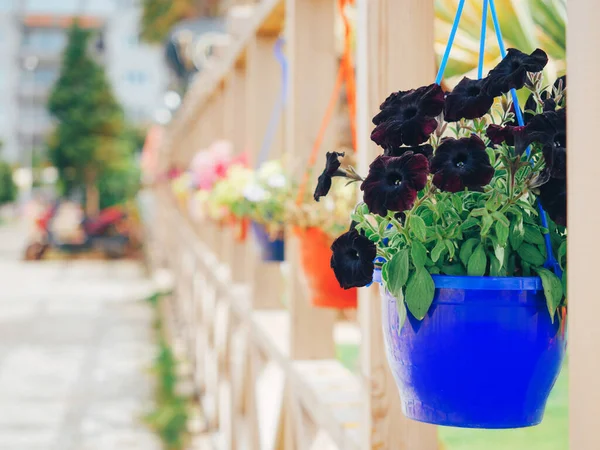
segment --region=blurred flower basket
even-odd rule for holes
[[[312,295],[310,300],[313,306],[322,308],[345,309],[355,309],[357,305],[357,289],[344,290],[340,287],[330,266],[331,252],[330,248],[331,238],[323,231],[316,227],[302,228],[294,226],[294,232],[299,240],[299,247],[302,267]]]
[[[342,309],[357,308],[357,290],[353,287],[349,289],[344,289],[337,283],[331,266],[332,258],[331,248],[333,237],[348,229],[347,219],[356,202],[356,191],[354,186],[347,186],[347,180],[338,179],[332,179],[329,185],[330,195],[322,201],[317,203],[302,190],[298,195],[298,199],[288,209],[288,222],[293,224],[294,233],[299,239],[299,248],[302,266],[309,286],[312,292],[311,301],[313,306],[323,308]],[[345,152],[327,153],[327,158],[334,154],[344,156]]]

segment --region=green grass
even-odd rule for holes
[[[534,427],[510,430],[479,430],[443,427],[439,427],[439,435],[443,450],[568,450],[568,366],[566,363],[548,400],[543,422],[538,426]],[[357,345],[336,345],[336,357],[345,367],[354,372],[358,372],[359,356]]]
[[[568,450],[568,367],[566,363],[550,396],[543,421],[539,426],[527,428],[508,430],[477,430],[443,427],[439,427],[439,435],[443,445],[442,450]]]

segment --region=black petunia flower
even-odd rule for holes
[[[379,156],[370,164],[369,173],[361,185],[361,189],[364,193],[364,201],[367,205],[370,212],[383,216],[387,215],[388,210],[401,212],[409,209],[413,206],[418,191],[425,187],[429,170],[429,162],[424,155],[407,152],[400,157],[386,156]]]
[[[441,113],[444,103],[444,94],[440,86],[435,84],[407,91],[401,91],[393,93],[381,104],[379,113],[373,118],[373,122],[376,126],[371,135],[371,139],[377,144],[384,148],[393,148],[405,145],[418,145],[424,143],[432,132],[437,128],[437,121],[435,117]]]
[[[424,144],[419,146],[401,147],[389,147],[384,149],[383,156],[393,156],[398,157],[402,155],[407,152],[411,152],[415,154],[422,154],[430,160],[433,155],[433,147],[429,144]]]
[[[566,109],[563,108],[555,111],[549,111],[533,116],[526,126],[514,133],[515,139],[515,150],[520,156],[531,143],[536,142],[543,144],[544,146],[549,145],[555,147],[566,147]]]
[[[514,137],[515,133],[523,129],[524,127],[515,126],[507,125],[503,127],[495,124],[491,124],[487,126],[486,133],[488,137],[489,137],[492,143],[496,145],[500,144],[504,142],[510,146],[514,146]]]
[[[345,156],[344,152],[339,153],[337,152],[326,152],[326,166],[323,172],[318,178],[318,182],[313,195],[314,199],[318,202],[320,198],[327,195],[331,187],[332,181],[332,177],[337,176],[346,176],[346,173],[340,170],[341,162],[340,164],[339,157]]]
[[[434,174],[433,184],[443,191],[452,192],[457,192],[467,188],[474,190],[486,185],[490,182],[494,174],[494,170],[490,163],[485,144],[478,136],[472,135],[471,137],[458,139],[450,138],[444,139],[436,151],[431,163],[431,173]]]
[[[332,253],[330,264],[339,283],[342,288],[346,289],[365,286],[373,281],[374,261],[376,257],[376,244],[361,234],[357,230],[353,229],[338,237],[333,243],[331,247]]]
[[[493,69],[489,72],[488,76],[485,80],[485,90],[487,94],[496,97],[508,92],[513,88],[519,89],[524,86],[528,72],[540,72],[548,62],[548,58],[545,52],[539,49],[528,55],[518,50],[510,48],[505,58]]]
[[[494,97],[485,92],[486,79],[474,80],[464,77],[446,97],[444,108],[444,119],[448,122],[453,122],[458,121],[463,118],[468,119],[473,119],[481,117],[487,113],[491,107],[494,101]]]
[[[563,226],[567,226],[567,203],[566,178],[550,178],[548,182],[539,187],[539,200],[544,209],[552,220],[556,223]]]

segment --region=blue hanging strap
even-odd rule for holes
[[[274,45],[274,55],[281,67],[281,88],[279,97],[273,109],[270,117],[265,135],[256,163],[257,169],[266,160],[269,154],[279,123],[287,99],[288,85],[288,64],[285,56],[283,52],[284,41],[283,38],[279,38]]]
[[[444,74],[447,63],[449,59],[450,53],[454,40],[456,33],[458,29],[464,6],[466,0],[460,0],[458,6],[457,10],[452,27],[445,50],[444,54],[440,63],[440,65],[435,81],[436,84],[440,85]]]
[[[544,235],[547,258],[544,265],[545,267],[553,270],[558,277],[562,277],[562,271],[558,262],[554,256],[549,232]],[[494,0],[489,0],[490,12],[491,13],[496,35],[502,58],[506,57],[506,51],[503,40],[499,22],[494,2]],[[511,94],[518,124],[522,127],[524,124],[524,120],[515,89],[511,89]],[[548,223],[547,216],[538,198],[537,204],[543,228],[548,229]],[[528,158],[530,155],[531,149],[528,146],[526,154]]]
[[[483,71],[485,51],[486,36],[487,24],[487,18],[488,0],[483,0],[483,6],[482,19],[480,41],[480,45],[478,65],[477,75],[477,79],[481,79],[483,75]]]

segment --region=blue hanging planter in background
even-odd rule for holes
[[[284,241],[282,236],[273,240],[266,230],[264,226],[253,221],[251,225],[257,243],[258,243],[263,261],[274,262],[280,262],[284,261]]]
[[[541,423],[548,396],[560,372],[566,344],[557,319],[553,324],[548,312],[540,278],[433,276],[436,288],[433,303],[424,320],[418,321],[409,311],[403,327],[399,331],[399,319],[395,298],[382,288],[383,329],[387,358],[399,390],[404,414],[411,419],[428,423],[455,427],[500,429],[532,426]]]

